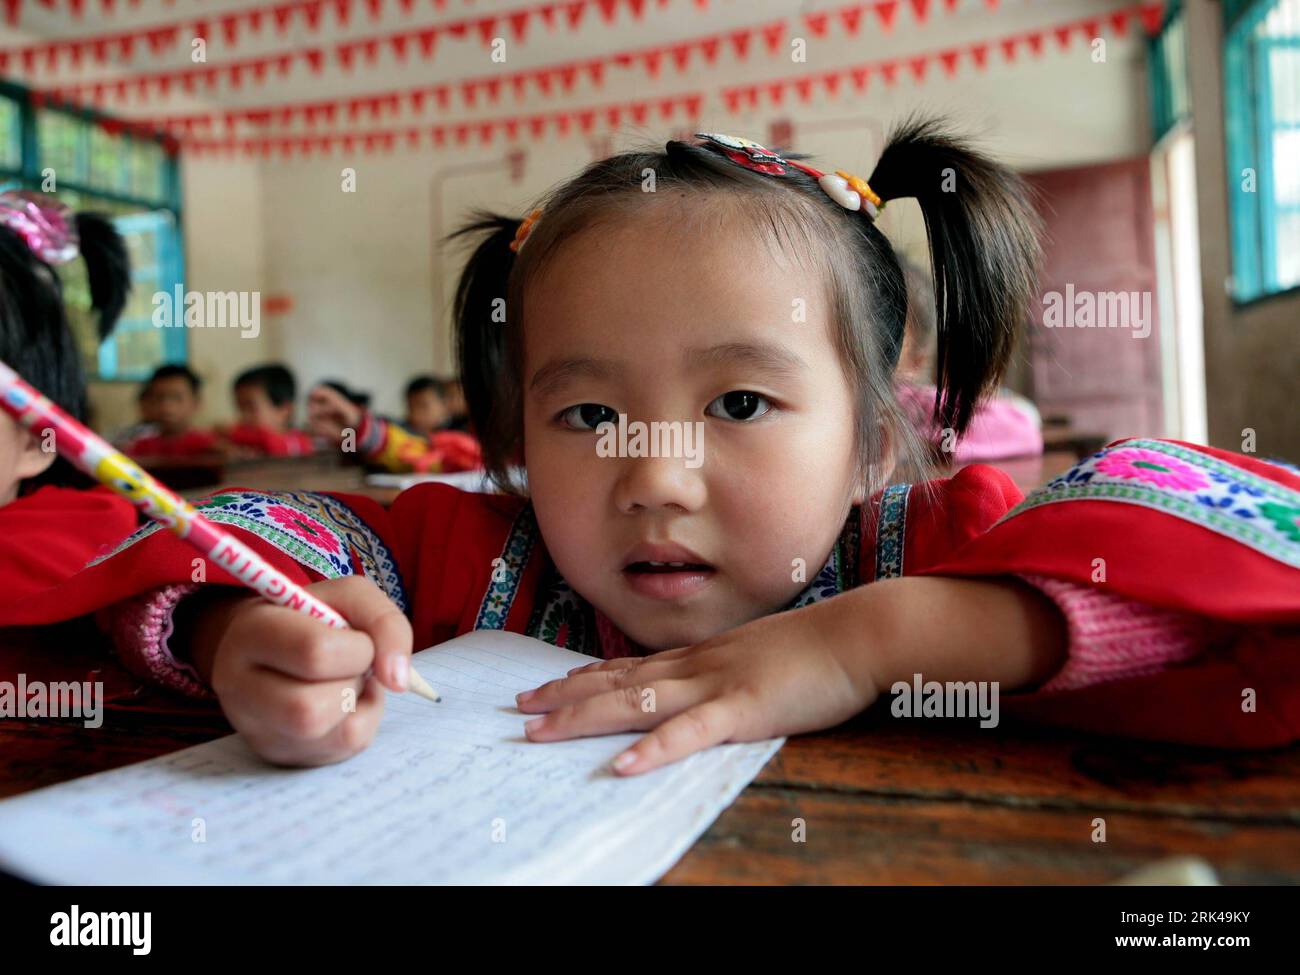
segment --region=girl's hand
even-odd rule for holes
[[[355,431],[359,428],[364,414],[361,408],[357,406],[332,388],[322,385],[312,389],[308,397],[308,421],[310,429],[315,434],[337,440],[342,437],[345,430],[350,429]]]
[[[1001,577],[971,579],[922,576],[894,578],[859,587],[822,602],[749,622],[701,643],[640,658],[614,659],[581,667],[517,698],[520,711],[550,713],[525,727],[530,740],[545,741],[634,730],[654,730],[615,760],[615,769],[626,774],[646,771],[721,742],[751,740],[816,730],[836,725],[872,704],[879,694],[922,673],[927,680],[993,681],[1006,691],[1040,684],[1063,667],[1069,646],[1067,621],[1049,598],[1020,579]]]
[[[518,708],[526,713],[547,713],[525,724],[527,738],[541,742],[621,732],[655,729],[613,761],[615,771],[628,775],[648,771],[719,743],[757,740],[835,726],[869,706],[877,698],[877,684],[866,668],[867,632],[860,626],[847,628],[842,597],[752,621],[698,644],[640,657],[611,659],[573,669],[569,675],[517,696]]]
[[[214,689],[227,719],[257,753],[270,762],[285,765],[320,765],[340,761],[364,749],[372,741],[384,708],[383,687],[405,692],[413,637],[410,624],[394,603],[365,577],[351,576],[321,582],[305,587],[347,618],[352,629],[334,629],[306,615],[239,592],[196,596],[191,633],[191,659],[203,679]]]

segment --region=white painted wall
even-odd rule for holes
[[[502,168],[506,144],[407,150],[306,160],[237,161],[184,159],[188,284],[197,289],[255,288],[293,300],[288,314],[264,318],[259,340],[240,340],[235,332],[192,332],[194,365],[211,385],[209,417],[224,416],[229,376],[249,363],[282,356],[297,370],[301,386],[331,375],[375,394],[378,409],[400,413],[400,388],[415,372],[452,369],[448,310],[459,263],[457,253],[434,254],[434,174],[444,171],[441,194],[445,233],[473,205],[523,214],[535,197],[594,158],[587,138],[547,135],[541,143],[519,142],[527,150],[526,175],[514,184]],[[498,106],[453,110],[444,121],[538,111],[701,90],[709,92],[698,127],[766,140],[773,117],[793,117],[795,144],[828,168],[842,168],[869,176],[886,125],[915,109],[948,113],[992,151],[1029,171],[1142,155],[1149,148],[1144,60],[1136,22],[1125,40],[1110,39],[1105,64],[1094,63],[1079,38],[1063,53],[1050,36],[1039,59],[1022,47],[1017,63],[1005,66],[996,48],[983,74],[964,64],[951,80],[935,64],[923,85],[914,84],[905,68],[893,89],[874,76],[866,94],[858,97],[847,84],[837,100],[818,94],[807,108],[790,92],[783,108],[727,114],[718,90],[720,78],[731,84],[763,80],[962,44],[1107,11],[1125,4],[1080,0],[1007,1],[990,17],[979,3],[917,27],[900,11],[898,27],[889,36],[864,28],[859,37],[809,41],[807,65],[755,53],[741,63],[722,53],[717,70],[683,77],[667,66],[661,78],[649,81],[641,70],[608,70],[604,89],[593,91],[582,82],[568,98],[531,99],[517,110],[509,93]],[[791,3],[763,2],[718,6],[711,18],[683,18],[651,36],[632,27],[602,39],[601,51],[687,37],[794,13]],[[563,31],[533,41],[501,69],[507,71],[591,54]],[[883,224],[902,250],[919,254],[924,239],[916,209],[905,201],[888,210]],[[665,141],[675,124],[658,125],[651,123],[613,136],[611,149]],[[357,193],[342,193],[340,174],[345,164],[357,170]],[[367,76],[351,82],[352,91],[383,90],[384,79]],[[465,64],[465,76],[490,73],[487,61]],[[436,78],[446,80],[446,64],[435,65]],[[399,84],[421,83],[407,72]],[[435,305],[439,279],[444,303]]]

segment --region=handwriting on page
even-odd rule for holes
[[[313,769],[278,769],[265,764],[236,736],[0,803],[0,833],[13,837],[28,814],[48,832],[51,814],[77,835],[76,849],[110,851],[104,862],[130,861],[132,876],[112,878],[64,865],[85,882],[167,882],[171,880],[260,883],[411,883],[523,881],[554,882],[591,876],[591,868],[632,881],[649,879],[635,861],[638,842],[662,849],[683,844],[681,836],[655,835],[667,807],[696,799],[706,826],[737,790],[718,803],[719,781],[734,779],[738,761],[753,775],[779,743],[725,746],[646,775],[621,779],[608,771],[608,761],[639,736],[629,734],[538,745],[525,739],[513,696],[589,659],[515,634],[474,632],[415,657],[416,667],[443,695],[437,706],[408,695],[389,695],[380,731],[368,749],[341,764]]]

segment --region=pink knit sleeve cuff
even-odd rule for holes
[[[134,673],[170,689],[197,698],[211,698],[215,696],[190,663],[177,659],[167,643],[173,632],[173,613],[181,599],[197,590],[200,586],[192,584],[174,584],[161,587],[108,608],[99,615],[100,626],[107,632],[122,663]]]
[[[1068,658],[1063,668],[1037,690],[1046,691],[1072,690],[1104,682],[1151,674],[1199,656],[1224,638],[1233,627],[1186,612],[1163,609],[1087,586],[1044,576],[1023,574],[1018,577],[1042,592],[1064,613],[1068,628]]]

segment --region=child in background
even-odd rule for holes
[[[420,375],[409,381],[405,389],[406,415],[403,425],[410,433],[424,437],[443,427],[450,417],[440,391],[441,383],[437,378],[429,375]]]
[[[118,445],[126,453],[135,457],[165,457],[188,456],[211,453],[219,448],[219,440],[214,432],[193,428],[194,419],[201,406],[201,379],[184,365],[165,365],[157,368],[149,380],[142,387],[139,396],[141,419],[149,418],[155,430],[120,441]]]
[[[346,451],[350,446],[369,464],[388,472],[449,473],[482,469],[483,464],[481,449],[474,436],[460,431],[436,430],[426,435],[418,435],[357,405],[335,389],[322,384],[312,389],[308,400],[309,422],[315,433],[339,444]]]
[[[291,371],[280,363],[270,363],[247,370],[236,377],[232,387],[238,414],[238,423],[223,434],[226,440],[234,446],[257,456],[281,457],[306,455],[314,452],[314,445],[308,433],[293,428],[296,382]]]
[[[458,354],[471,416],[499,495],[428,483],[405,491],[387,511],[367,499],[306,492],[223,491],[204,505],[263,555],[342,612],[354,628],[339,631],[240,591],[217,569],[196,585],[185,543],[150,526],[30,610],[47,618],[111,606],[118,642],[151,663],[160,681],[217,700],[252,749],[277,764],[320,764],[355,754],[376,734],[386,687],[404,690],[410,652],[477,628],[519,631],[602,659],[518,697],[534,742],[630,731],[649,732],[613,762],[620,774],[640,773],[712,745],[832,727],[914,680],[998,682],[1002,710],[1105,733],[1235,747],[1284,745],[1300,734],[1300,477],[1279,466],[1220,450],[1161,440],[1119,440],[1024,499],[1008,475],[983,464],[919,485],[888,483],[914,438],[892,391],[907,307],[903,271],[874,219],[888,200],[915,197],[926,221],[937,295],[937,408],[942,426],[965,431],[983,394],[996,386],[1035,288],[1038,222],[1022,180],[929,121],[914,119],[892,133],[869,179],[821,171],[744,139],[712,134],[599,160],[550,193],[526,220],[487,214],[457,233],[482,235],[462,274],[456,304]],[[683,456],[600,448],[615,423],[687,422],[701,440]],[[350,714],[337,707],[348,688],[363,696]],[[1259,711],[1241,708],[1243,687],[1258,690]],[[527,496],[507,472],[526,463]],[[657,193],[643,192],[645,171],[655,172]]]
[[[0,358],[67,412],[82,419],[86,408],[85,383],[76,342],[68,325],[60,280],[53,267],[79,256],[85,261],[101,339],[107,336],[124,305],[131,281],[126,247],[108,219],[94,213],[74,213],[53,198],[36,193],[0,192]],[[129,503],[102,488],[76,489],[90,483],[7,414],[0,412],[0,607],[23,604],[27,598],[70,577],[101,549],[126,537],[137,525],[136,513]]]
[[[947,442],[934,412],[937,392],[933,380],[936,339],[936,315],[934,291],[927,273],[904,258],[902,264],[908,292],[908,305],[903,347],[896,373],[896,392],[900,405],[920,437],[932,446],[936,457],[963,463],[1042,455],[1044,447],[1039,413],[1033,403],[1024,397],[1004,388],[977,404],[970,426],[956,442]]]

